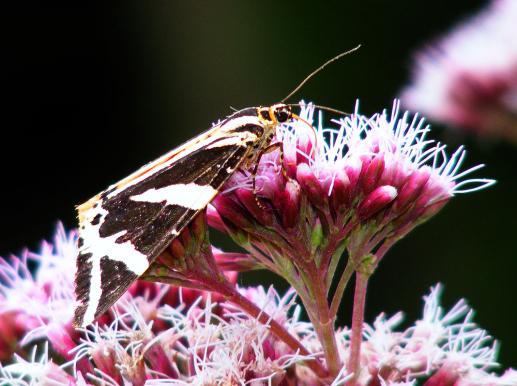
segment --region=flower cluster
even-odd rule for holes
[[[277,385],[289,384],[318,385],[322,382],[304,365],[306,361],[321,355],[321,345],[312,324],[300,319],[301,308],[292,289],[282,296],[271,288],[267,291],[261,287],[240,289],[241,294],[266,312],[314,352],[309,356],[294,352],[271,332],[267,323],[263,324],[229,303],[214,303],[210,296],[199,294],[190,298],[173,298],[169,288],[159,284],[139,283],[118,303],[114,312],[106,316],[107,323],[97,323],[70,336],[64,352],[62,335],[43,332],[35,333],[27,328],[14,340],[9,342],[9,347],[19,352],[11,358],[3,358],[0,370],[0,384],[20,386],[37,385],[75,385],[79,386],[102,385],[116,386],[128,384],[154,386],[179,385]],[[397,330],[403,314],[398,313],[390,317],[381,314],[373,324],[364,326],[361,362],[366,369],[359,380],[360,385],[416,385],[417,381],[427,380],[425,385],[447,385],[482,386],[517,385],[517,372],[509,370],[499,377],[488,372],[496,366],[496,345],[486,333],[472,322],[472,311],[462,300],[446,313],[439,305],[441,286],[435,286],[426,297],[422,318],[405,330]],[[75,233],[67,234],[59,227],[54,246],[46,243],[41,254],[28,254],[37,264],[30,287],[25,276],[4,286],[1,301],[0,325],[4,328],[13,320],[10,315],[14,310],[18,321],[38,320],[37,329],[53,320],[46,314],[38,314],[50,300],[44,298],[33,298],[32,308],[19,307],[15,309],[5,297],[7,289],[28,295],[27,288],[34,292],[65,291],[71,284],[71,280],[49,282],[37,280],[52,272],[65,272],[68,257],[75,252],[74,245]],[[335,330],[339,351],[346,357],[350,349],[350,329]],[[331,384],[335,386],[345,384],[351,377],[344,366]],[[61,325],[52,327],[64,335],[69,333],[64,318]],[[3,261],[1,266],[2,272],[11,272],[13,265]],[[74,300],[69,298],[68,303],[60,303],[63,307],[72,308]],[[13,260],[20,272],[25,272],[19,261]],[[53,266],[52,271],[46,271],[49,265]]]
[[[8,362],[15,355],[23,361],[20,356],[26,354],[26,346],[47,339],[53,352],[63,360],[75,362],[75,367],[86,373],[94,368],[88,361],[77,360],[74,350],[86,336],[72,326],[73,311],[76,304],[73,287],[73,275],[77,253],[77,231],[72,231],[67,233],[59,223],[53,244],[44,241],[39,253],[25,251],[21,257],[12,256],[9,260],[0,258],[0,362]],[[207,295],[200,291],[139,281],[134,284],[111,312],[104,315],[99,319],[99,329],[111,324],[127,311],[128,304],[135,309],[147,320],[156,320],[155,329],[163,329],[166,323],[157,319],[157,309],[164,304],[173,305],[184,304],[188,305],[206,299]],[[235,275],[229,275],[229,281],[235,283]],[[36,361],[36,352],[33,351],[32,362]],[[95,367],[101,366],[97,363]]]
[[[367,281],[391,246],[416,226],[433,216],[456,194],[478,190],[493,184],[493,180],[464,178],[482,166],[459,171],[466,154],[462,147],[448,157],[444,145],[425,138],[429,130],[417,116],[411,119],[407,113],[399,117],[399,105],[396,101],[392,112],[366,117],[357,112],[334,122],[338,128],[324,128],[320,113],[314,128],[315,106],[302,104],[301,116],[278,128],[276,140],[282,143],[282,150],[262,155],[256,174],[238,170],[205,212],[199,214],[149,267],[123,298],[91,327],[75,330],[70,323],[75,303],[71,273],[77,251],[77,234],[59,227],[53,246],[45,242],[40,252],[0,261],[0,384],[19,385],[247,385],[319,385],[378,386],[412,385],[425,379],[425,385],[517,385],[516,374],[512,369],[500,377],[489,373],[496,364],[496,347],[485,331],[472,324],[472,311],[462,300],[446,314],[439,306],[440,286],[434,287],[426,298],[423,318],[405,331],[395,330],[402,318],[400,313],[391,317],[379,316],[372,326],[363,322]],[[272,289],[237,287],[235,271],[265,268],[285,278],[292,287],[283,297]],[[345,287],[354,274],[356,287],[350,328],[336,329],[335,320]],[[208,225],[227,233],[245,252],[229,253],[212,247],[208,235]],[[302,321],[299,301],[304,306],[310,321]],[[337,269],[342,258],[348,259],[342,273]]]
[[[236,174],[226,185],[225,194],[217,195],[207,216],[210,225],[229,234],[250,255],[234,260],[234,270],[253,266],[269,269],[287,280],[297,292],[321,340],[327,363],[334,360],[333,375],[337,373],[340,362],[332,327],[345,287],[352,275],[357,272],[352,347],[353,366],[348,371],[356,372],[359,365],[359,350],[367,280],[391,246],[415,227],[433,216],[456,194],[474,191],[491,185],[495,181],[486,179],[466,179],[465,177],[483,165],[459,172],[466,151],[461,147],[448,158],[443,145],[426,138],[429,128],[416,115],[412,120],[406,112],[399,118],[399,104],[397,100],[390,115],[387,111],[367,118],[357,112],[335,122],[339,128],[327,128],[322,125],[321,111],[313,133],[310,129],[314,121],[314,105],[302,105],[301,118],[281,127],[276,138],[283,143],[283,157],[277,152],[264,155],[256,177],[246,172]],[[349,259],[329,305],[327,297],[344,251]],[[251,189],[256,178],[257,194]]]
[[[482,135],[502,138],[517,143],[517,43],[515,37],[517,33],[517,3],[512,0],[493,0],[488,8],[455,29],[438,42],[432,44],[416,56],[414,73],[412,82],[401,94],[401,99],[406,106],[424,113],[436,120],[466,129],[472,130]]]

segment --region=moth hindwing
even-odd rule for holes
[[[223,120],[204,133],[148,164],[78,207],[79,231],[77,266],[75,281],[75,291],[78,304],[75,310],[74,326],[86,326],[107,310],[149,266],[157,257],[195,216],[199,211],[206,207],[237,168],[249,168],[260,157],[260,152],[270,144],[277,125],[292,118],[290,108],[282,103],[270,107],[248,108],[237,112]]]

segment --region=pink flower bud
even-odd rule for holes
[[[236,194],[240,201],[253,216],[256,221],[262,225],[268,226],[273,223],[273,216],[271,212],[259,206],[256,194],[254,194],[252,190],[246,189],[241,188],[236,190]]]
[[[44,369],[44,376],[42,376],[42,381],[44,378],[44,382],[40,383],[43,385],[76,385],[76,379],[72,376],[65,372],[62,368],[57,365],[53,363],[47,363]]]
[[[381,177],[384,170],[384,155],[377,155],[376,157],[364,163],[365,169],[363,168],[364,172],[365,173],[361,172],[361,181],[362,189],[365,195],[366,195],[373,191],[377,186],[378,182]]]
[[[397,195],[397,190],[392,186],[386,185],[377,188],[372,192],[360,203],[357,211],[358,215],[361,220],[365,220],[369,218],[378,212],[383,209],[395,199]]]
[[[361,173],[361,168],[362,164],[360,160],[358,159],[351,159],[345,167],[345,170],[347,175],[350,182],[350,191],[353,192],[357,190],[357,184],[359,180],[359,177]]]
[[[123,363],[127,360],[127,364],[124,364],[121,366],[122,370],[121,371],[125,380],[129,381],[130,384],[134,386],[144,386],[147,378],[146,371],[145,363],[142,357],[128,357],[123,359]]]
[[[349,178],[347,174],[344,170],[338,170],[335,175],[333,179],[333,183],[331,191],[331,201],[334,209],[338,211],[344,209],[348,208],[351,202],[351,184]]]
[[[18,341],[21,337],[25,330],[19,330],[16,326],[14,322],[16,318],[16,311],[11,311],[0,314],[0,362],[5,362],[10,359],[13,353],[18,345]]]
[[[281,192],[279,192],[275,198],[275,205],[280,213],[281,220],[284,227],[289,229],[295,226],[298,220],[299,209],[300,201],[300,186],[293,180],[289,180],[286,184],[285,189]]]
[[[122,378],[120,373],[117,367],[117,354],[114,347],[106,342],[100,342],[91,349],[91,357],[95,365],[95,367],[115,380],[118,384],[122,384]]]
[[[226,233],[226,228],[223,221],[218,212],[213,205],[211,205],[211,204],[207,206],[207,212],[206,210],[207,217],[207,221],[210,227],[212,227],[223,233]]]
[[[414,204],[416,199],[422,192],[429,179],[430,175],[430,171],[427,169],[423,169],[415,171],[411,174],[407,180],[399,190],[397,198],[394,203],[394,207],[396,211],[401,211]]]
[[[306,157],[309,156],[313,155],[313,145],[312,138],[311,138],[307,135],[300,135],[297,142],[297,164],[303,163],[301,162],[307,163],[308,161]],[[309,158],[313,159],[313,157]]]
[[[458,364],[452,363],[446,363],[432,376],[424,383],[424,386],[454,386],[456,382],[460,376],[460,370]]]
[[[228,195],[223,194],[219,194],[212,202],[212,204],[217,210],[219,214],[225,221],[229,221],[237,227],[243,229],[249,229],[254,225],[248,220],[249,214],[245,209]]]
[[[219,268],[227,274],[232,273],[232,271],[240,272],[255,269],[260,266],[254,258],[247,254],[239,253],[225,253],[217,250],[213,247],[213,254]],[[235,283],[235,280],[231,281]]]
[[[144,357],[153,371],[158,372],[164,374],[173,379],[177,379],[179,375],[170,359],[172,359],[166,353],[163,347],[160,343],[160,341],[156,341],[152,346],[147,348],[144,353]],[[177,338],[172,337],[167,343],[171,345]]]
[[[68,327],[63,325],[56,325],[49,329],[47,336],[50,343],[53,349],[66,360],[71,360],[75,355],[69,351],[75,348],[77,344],[72,338],[71,333],[73,329],[70,324]]]
[[[298,182],[304,191],[307,195],[310,201],[316,206],[321,207],[324,205],[325,199],[328,195],[324,191],[319,180],[318,180],[307,163],[302,163],[297,166],[296,178]]]
[[[429,218],[433,216],[437,213],[449,202],[450,198],[446,198],[427,206],[427,207],[424,208],[419,217],[423,220]]]

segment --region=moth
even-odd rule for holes
[[[135,280],[144,273],[153,261],[210,202],[237,169],[253,170],[255,175],[261,155],[275,148],[281,147],[281,143],[271,143],[278,125],[293,119],[301,120],[314,130],[312,126],[293,113],[289,104],[282,103],[293,95],[312,77],[329,64],[359,48],[358,46],[331,59],[311,73],[280,103],[267,107],[252,107],[238,111],[221,121],[205,132],[143,167],[77,207],[79,222],[78,254],[76,262],[75,291],[77,303],[73,321],[74,326],[85,326],[91,323],[117,301]],[[334,113],[347,114],[337,110],[322,106],[316,106]]]
[[[73,323],[77,326],[87,326],[107,310],[149,266],[171,242],[215,196],[224,184],[238,168],[247,170],[258,164],[260,156],[279,144],[271,144],[278,125],[293,119],[300,118],[293,114],[289,105],[280,103],[267,107],[254,107],[241,110],[221,121],[207,131],[141,168],[78,207],[79,229],[77,267],[75,282],[75,289],[78,305],[75,310]]]

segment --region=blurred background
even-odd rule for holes
[[[74,207],[140,166],[208,128],[212,122],[231,113],[230,107],[265,105],[279,101],[311,71],[327,59],[360,43],[364,47],[317,75],[296,97],[352,112],[356,98],[361,100],[361,113],[370,114],[391,107],[392,101],[410,78],[412,52],[442,33],[489,2],[472,0],[452,1],[437,0],[427,4],[408,0],[388,1],[194,1],[156,1],[148,2],[55,2],[11,2],[2,13],[7,31],[4,38],[2,82],[4,101],[0,117],[3,136],[0,157],[3,172],[1,187],[0,255],[18,254],[26,247],[37,250],[42,239],[50,240],[58,219],[71,229],[76,225]],[[447,308],[464,296],[476,311],[475,321],[501,342],[500,360],[504,367],[517,366],[517,256],[515,243],[517,239],[517,151],[513,144],[459,133],[433,121],[433,137],[446,142],[451,150],[464,143],[469,151],[464,168],[484,162],[488,166],[476,175],[498,179],[498,184],[487,190],[457,197],[436,217],[417,229],[390,251],[371,281],[367,307],[368,322],[381,312],[406,311],[408,321],[421,315],[421,298],[435,282],[445,283],[444,304]],[[284,285],[266,271],[243,276],[240,282]],[[350,296],[343,308],[340,324],[349,324]],[[223,239],[214,242],[231,248]]]

